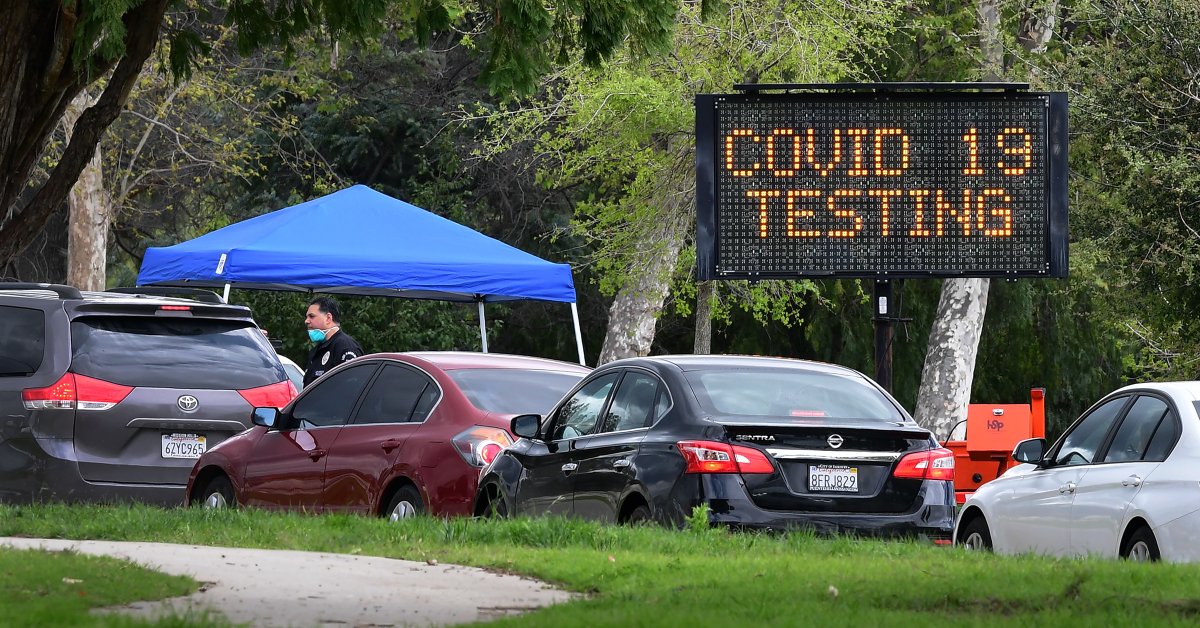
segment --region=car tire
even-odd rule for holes
[[[384,516],[392,522],[420,515],[425,512],[424,506],[419,493],[413,485],[405,485],[394,494],[384,512]]]
[[[200,493],[195,503],[206,510],[233,509],[237,507],[237,500],[231,483],[227,476],[222,474],[214,477],[208,482]]]
[[[1161,558],[1159,547],[1153,533],[1148,526],[1143,525],[1133,532],[1126,541],[1121,551],[1121,558],[1134,562],[1158,562]]]
[[[483,518],[491,518],[504,519],[508,518],[507,504],[500,492],[499,487],[493,485],[487,490],[488,500],[482,511]]]
[[[976,516],[964,527],[959,531],[958,544],[970,551],[981,551],[990,552],[993,548],[992,541],[986,520],[981,516]]]
[[[625,524],[630,526],[645,525],[653,522],[649,508],[645,505],[638,505],[629,513],[624,522]]]

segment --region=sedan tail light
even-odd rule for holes
[[[477,467],[482,467],[492,462],[504,448],[512,444],[512,440],[507,431],[499,428],[476,425],[454,436],[451,441],[457,451],[468,464]]]
[[[29,410],[48,409],[108,410],[121,402],[134,388],[67,372],[59,380],[49,387],[26,389],[22,391],[22,399],[24,407]]]
[[[938,448],[925,451],[911,453],[900,459],[892,476],[900,478],[943,480],[953,480],[954,474],[954,453],[946,448]]]
[[[753,448],[712,441],[679,441],[677,445],[687,464],[685,473],[719,473],[768,474],[776,472],[774,466],[764,453]]]
[[[251,389],[239,390],[239,394],[253,407],[266,407],[283,408],[295,398],[298,393],[289,379],[276,383]]]

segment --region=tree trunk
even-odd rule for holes
[[[985,317],[990,279],[948,279],[943,282],[938,310],[930,332],[914,418],[922,426],[931,430],[940,441],[946,439],[954,428],[966,419],[979,343]],[[1004,72],[1004,51],[1000,31],[1000,0],[977,0],[984,81],[998,81]]]
[[[111,211],[111,202],[103,184],[101,152],[98,144],[91,159],[85,166],[69,195],[69,215],[67,269],[67,283],[82,290],[101,291],[106,288],[106,266],[107,240]],[[68,140],[81,113],[95,102],[88,90],[81,90],[64,112],[62,123]]]
[[[937,312],[930,336],[914,415],[917,422],[934,433],[939,440],[944,440],[958,423],[966,418],[979,342],[986,313],[989,279],[948,279],[944,281]]]
[[[697,301],[695,313],[694,353],[705,355],[711,353],[712,327],[711,323],[712,313],[712,302],[715,297],[716,281],[707,281],[697,282]]]
[[[596,365],[623,358],[648,355],[653,341],[658,315],[669,291],[671,277],[683,245],[683,229],[676,219],[679,212],[673,207],[665,210],[660,229],[645,231],[646,239],[638,249],[644,251],[641,264],[632,265],[633,276],[618,292],[610,309],[607,333]]]
[[[145,0],[124,14],[125,38],[124,55],[118,59],[85,58],[96,51],[86,50],[81,66],[74,63],[76,45],[91,45],[77,36],[78,2],[8,2],[0,13],[0,121],[0,211],[0,264],[19,254],[38,233],[66,198],[81,172],[93,156],[101,135],[120,113],[143,65],[156,44],[168,0]],[[27,187],[32,168],[42,154],[45,142],[75,94],[111,69],[111,74],[96,104],[81,113],[71,138],[47,179],[22,209],[16,203]]]

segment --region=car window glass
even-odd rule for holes
[[[467,368],[448,370],[448,374],[477,409],[503,414],[546,414],[586,373],[575,372],[509,368]]]
[[[428,377],[413,369],[393,364],[386,364],[371,386],[356,414],[354,424],[400,423],[410,421],[417,403],[423,396],[426,388],[437,388]]]
[[[659,389],[658,379],[646,373],[631,371],[625,375],[614,394],[600,431],[605,432],[621,431],[646,427],[652,420],[655,400]]]
[[[219,319],[97,316],[77,319],[71,323],[72,345],[72,372],[128,386],[199,389],[248,389],[285,381],[287,376],[277,355],[260,330],[248,321]]]
[[[797,417],[860,419],[890,422],[908,422],[908,417],[877,388],[861,375],[824,372],[805,368],[787,367],[743,368],[736,369],[715,367],[685,372],[685,376],[697,400],[705,411],[727,417],[754,416],[757,423],[767,418],[790,423]]]
[[[41,310],[35,309],[5,306],[0,306],[0,377],[16,377],[32,375],[39,369],[43,361],[45,348],[45,315]]]
[[[1064,437],[1061,445],[1055,455],[1055,465],[1069,465],[1088,464],[1092,462],[1099,446],[1122,408],[1127,401],[1127,397],[1121,397],[1109,401],[1094,410],[1075,425]]]
[[[569,439],[594,433],[598,423],[599,416],[609,392],[618,377],[618,373],[607,373],[589,382],[567,400],[560,409],[551,436],[551,440]]]
[[[429,417],[430,413],[441,396],[440,389],[432,383],[425,388],[414,409],[410,422],[423,422]]]
[[[1155,397],[1143,395],[1138,397],[1122,421],[1104,458],[1103,462],[1113,462],[1141,460],[1146,451],[1152,436],[1166,414],[1169,406],[1163,401]]]
[[[320,382],[310,385],[303,396],[297,401],[291,413],[292,423],[291,427],[304,429],[318,427],[341,425],[346,423],[355,404],[370,378],[377,368],[378,363],[369,363],[347,368],[322,378]]]
[[[667,412],[671,404],[671,397],[668,391],[664,385],[661,389],[655,403],[653,415],[648,425],[660,418]]]
[[[1152,436],[1143,458],[1148,461],[1164,461],[1178,439],[1180,427],[1180,423],[1174,412],[1168,409]]]

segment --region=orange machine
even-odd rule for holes
[[[997,477],[1017,463],[1010,456],[1017,442],[1031,438],[1045,438],[1044,387],[1030,390],[1030,404],[969,404],[966,422],[966,440],[948,440],[942,445],[955,453],[954,483],[957,503],[961,505],[981,485]]]

